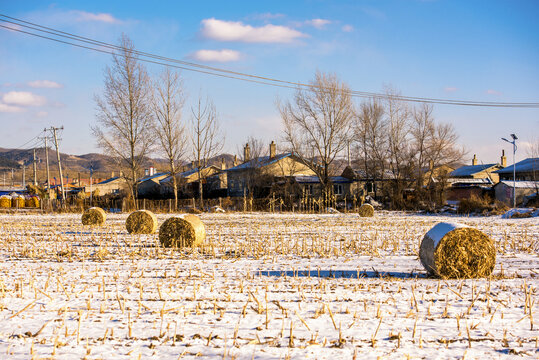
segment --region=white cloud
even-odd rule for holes
[[[19,106],[41,106],[45,104],[46,100],[44,97],[28,92],[11,91],[3,95],[2,99],[5,104]]]
[[[28,82],[28,85],[33,88],[61,88],[64,86],[63,85],[53,81],[47,80],[38,80],[34,81]]]
[[[0,103],[0,112],[9,113],[16,113],[24,111],[24,109],[17,106],[8,105],[6,104]]]
[[[252,43],[289,43],[298,38],[305,37],[306,35],[298,31],[288,27],[269,24],[259,27],[255,27],[238,22],[218,20],[214,18],[202,20],[202,28],[201,32],[204,37],[219,41],[234,41]]]
[[[456,87],[445,87],[444,90],[446,92],[454,92],[458,90]]]
[[[331,23],[331,21],[330,20],[317,18],[318,19],[307,20],[305,23],[318,29],[322,29],[323,28],[327,25]]]
[[[48,112],[44,111],[40,111],[36,113],[36,117],[41,118],[46,117],[48,114]]]
[[[498,95],[496,96],[502,95],[502,93],[496,90],[490,89],[489,88],[486,92],[486,94],[493,95]]]
[[[196,60],[206,62],[227,62],[238,61],[241,56],[240,52],[234,50],[226,49],[220,50],[199,50],[192,54],[191,57]]]
[[[341,28],[343,32],[352,32],[354,31],[354,27],[351,25],[347,24],[343,26],[341,27],[343,28]]]
[[[92,21],[103,22],[113,24],[117,23],[121,23],[121,21],[112,15],[108,13],[92,13],[84,11],[75,10],[71,12],[76,15],[78,21]]]

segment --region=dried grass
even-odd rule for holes
[[[82,224],[85,225],[101,225],[105,222],[106,218],[106,214],[103,209],[102,209],[98,207],[93,207],[88,209],[83,213],[82,218]]]
[[[12,203],[11,197],[10,197],[6,195],[0,197],[0,208],[11,208],[11,201]]]
[[[14,196],[11,201],[11,204],[12,208],[24,208],[26,204],[25,203],[25,198],[22,196]]]
[[[423,239],[420,249],[420,258],[421,262],[427,271],[432,275],[443,278],[477,278],[488,277],[492,272],[494,268],[496,260],[496,250],[493,240],[485,234],[477,229],[465,227],[458,227],[449,231],[441,238],[436,247],[434,247],[435,241],[427,233]]]
[[[188,214],[180,217],[173,217],[166,220],[161,226],[159,230],[159,240],[164,247],[171,247],[175,248],[188,247],[194,247],[202,244],[206,236],[205,227],[199,217],[195,215]]]
[[[146,210],[138,210],[130,214],[126,220],[126,227],[127,231],[131,234],[151,234],[156,232],[158,224],[155,214],[150,211]]]
[[[30,197],[25,200],[25,206],[29,208],[39,208],[40,206],[40,200],[38,197],[34,196]]]
[[[373,217],[374,215],[374,209],[372,205],[368,204],[364,204],[359,208],[358,212],[361,217]]]

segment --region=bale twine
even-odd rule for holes
[[[31,196],[33,197],[26,198],[25,201],[25,206],[29,208],[39,208],[40,206],[40,202],[38,197],[36,196]]]
[[[82,224],[85,225],[101,225],[105,222],[106,218],[106,214],[103,209],[102,209],[98,207],[93,207],[88,209],[83,213],[82,218]]]
[[[126,220],[126,227],[127,231],[131,234],[150,234],[154,233],[157,229],[158,223],[155,214],[150,211],[146,210],[138,210],[130,214]]]
[[[6,195],[2,195],[1,197],[0,195],[0,208],[11,208],[11,204],[12,200],[10,196]]]
[[[159,230],[159,240],[164,247],[172,247],[176,248],[187,247],[193,247],[201,245],[205,238],[206,234],[204,225],[198,216],[188,214],[183,216],[173,217],[166,220],[161,226]]]
[[[22,196],[16,196],[12,197],[12,203],[11,201],[12,208],[24,208],[26,204],[25,203],[25,198]]]
[[[373,217],[374,215],[374,209],[372,205],[368,204],[364,204],[359,208],[358,212],[361,217]]]
[[[459,224],[442,222],[435,225],[432,229],[427,232],[422,241],[419,253],[421,262],[429,274],[443,278],[475,278],[486,277],[490,275],[494,269],[496,257],[496,250],[493,240],[479,230]]]

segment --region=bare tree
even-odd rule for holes
[[[432,114],[432,106],[427,104],[422,104],[417,108],[413,109],[413,113],[411,129],[411,133],[413,141],[413,150],[415,155],[417,168],[417,189],[421,188],[423,184],[423,175],[422,171],[429,163],[431,153],[431,146],[433,146],[433,139],[436,126]]]
[[[98,125],[92,127],[93,133],[97,140],[98,146],[106,153],[116,158],[120,166],[129,170],[124,173],[130,189],[131,195],[135,200],[137,196],[137,174],[145,158],[150,152],[154,141],[153,126],[153,117],[150,104],[150,93],[151,89],[149,77],[143,65],[139,62],[135,53],[133,43],[126,35],[122,35],[120,42],[121,50],[113,55],[113,65],[105,69],[105,90],[101,96],[96,96]]]
[[[268,153],[265,151],[264,142],[260,139],[253,136],[249,136],[245,145],[245,147],[237,149],[238,158],[243,162],[249,162],[249,166],[244,171],[242,176],[247,193],[249,197],[253,197],[256,189],[262,182],[265,174],[262,165],[262,157]],[[246,153],[246,146],[248,149],[248,156]]]
[[[191,107],[192,115],[191,128],[192,154],[192,158],[197,168],[197,175],[199,186],[199,204],[202,209],[203,205],[203,182],[204,176],[202,169],[208,165],[208,160],[213,157],[218,155],[224,146],[224,137],[220,129],[215,106],[209,98],[204,104],[199,97],[196,107]]]
[[[377,177],[380,177],[385,167],[387,138],[385,137],[387,125],[383,117],[384,113],[384,109],[381,103],[377,99],[373,99],[367,102],[363,102],[360,106],[359,110],[354,118],[354,139],[358,146],[359,158],[367,179],[373,180]]]
[[[310,87],[306,89],[300,87],[296,92],[293,102],[278,105],[285,129],[284,138],[294,153],[300,156],[317,175],[326,194],[330,192],[330,168],[336,158],[346,149],[350,136],[351,125],[353,114],[353,105],[351,99],[349,87],[338,79],[336,75],[317,72],[314,80],[310,82]]]
[[[182,110],[184,103],[184,97],[182,89],[182,83],[178,73],[172,73],[168,67],[161,75],[159,81],[156,82],[154,95],[152,103],[153,110],[156,121],[155,128],[159,152],[167,159],[169,171],[172,179],[175,209],[177,209],[178,203],[178,185],[177,176],[186,150],[187,136],[184,124],[182,124]]]

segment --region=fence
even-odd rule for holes
[[[338,199],[332,196],[326,198],[305,196],[299,198],[274,196],[267,198],[233,197],[210,199],[204,199],[202,209],[208,211],[213,207],[218,206],[228,212],[291,212],[314,213],[324,213],[335,209],[343,212],[356,211],[361,202],[356,199]],[[194,208],[200,209],[199,199],[178,199],[178,208],[175,208],[173,199],[158,200],[142,199],[137,199],[137,207],[134,202],[126,199],[117,199],[95,198],[91,201],[87,199],[69,198],[65,201],[54,199],[44,199],[41,203],[41,210],[45,212],[81,212],[93,206],[102,208],[110,212],[128,212],[138,209],[144,209],[159,213],[184,212]]]

